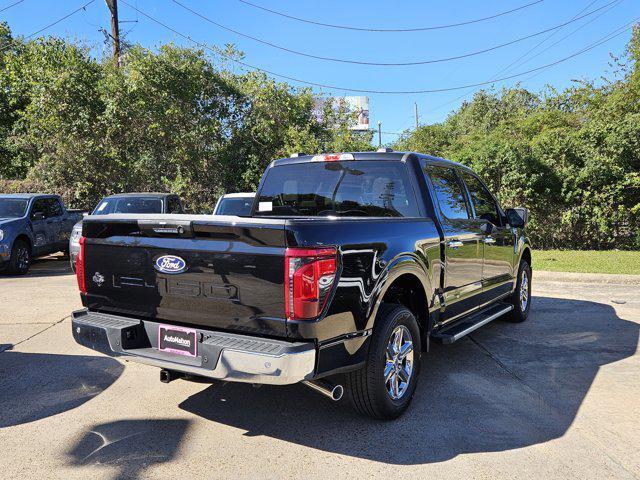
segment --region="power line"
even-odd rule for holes
[[[603,13],[590,21],[585,23],[568,34],[559,40],[550,45],[546,48],[536,54],[520,64],[521,66],[527,63],[550,49],[561,42],[568,37],[572,35],[590,23],[591,23],[601,16],[608,12],[603,12]],[[537,72],[536,72],[524,79],[524,82],[526,82],[545,72],[542,70]],[[621,2],[624,0],[620,0],[620,4]]]
[[[593,22],[624,1],[625,0],[619,0],[617,4],[612,6],[605,11],[595,17],[587,22],[586,22],[566,35],[542,50],[519,64],[519,67],[523,66],[563,41],[567,38],[573,35],[580,30]]]
[[[558,30],[555,30],[548,35],[535,45],[511,63],[494,75],[496,77],[509,70],[521,60],[537,49],[540,46],[546,42],[551,38],[558,33]],[[583,13],[590,8],[600,0],[592,0],[587,6],[582,9],[569,20],[574,20]]]
[[[23,38],[29,39],[50,28],[60,23],[73,15],[78,12],[84,9],[91,4],[95,2],[95,0],[91,0],[86,3],[62,17],[55,21],[43,27],[29,35]]]
[[[25,41],[35,36],[53,26],[65,20],[81,10],[84,10],[86,7],[95,2],[95,0],[91,0],[59,19],[55,21],[24,37]],[[14,45],[10,43],[0,49],[0,52],[3,52]]]
[[[215,21],[203,14],[185,5],[177,0],[172,0],[172,2],[204,20],[220,28],[240,36],[282,51],[293,54],[319,60],[351,64],[375,66],[412,66],[439,63],[467,58],[486,53],[515,44],[534,37],[556,30],[581,19],[591,15],[620,0],[613,0],[607,4],[561,24],[494,46],[480,50],[454,56],[435,59],[430,59],[405,62],[374,62],[359,60],[354,60],[317,55],[288,48],[254,36],[244,33],[221,24]]]
[[[625,25],[615,30],[608,35],[580,50],[568,56],[551,63],[531,69],[527,71],[493,80],[494,81],[484,82],[453,87],[419,90],[383,90],[361,89],[351,88],[319,83],[300,79],[261,68],[252,65],[232,57],[214,49],[173,28],[148,14],[124,0],[120,1],[125,4],[153,22],[200,47],[225,58],[244,67],[270,75],[306,85],[335,90],[349,92],[377,94],[412,94],[435,93],[465,89],[485,85],[496,82],[515,78],[562,63],[593,49],[602,44],[607,42],[623,33],[634,23],[640,19],[639,17]]]
[[[539,52],[523,62],[520,61],[537,48],[554,36],[558,32],[554,32],[526,52],[513,62],[495,74],[489,79],[492,81],[502,73],[510,70],[515,64],[519,62],[519,66],[522,66],[563,41],[602,16],[612,9],[619,5],[624,0],[620,0],[615,4],[610,6],[609,8],[563,37],[559,40]],[[472,90],[461,95],[445,103],[440,105],[433,110],[436,111],[459,100],[468,96],[473,93],[477,92],[479,90]],[[575,18],[598,1],[599,0],[593,0],[572,18]],[[542,73],[546,69],[541,69],[529,77],[524,80],[526,81]]]
[[[0,8],[0,13],[5,11],[23,2],[25,0],[19,0],[15,2],[1,9]]]
[[[250,2],[245,0],[238,0],[242,3],[258,9],[293,20],[318,26],[349,30],[372,32],[393,33],[414,32],[444,29],[467,25],[481,22],[497,18],[529,7],[540,3],[545,0],[537,0],[519,7],[482,18],[455,23],[442,25],[412,28],[397,29],[365,28],[325,23],[316,21],[293,16],[288,14],[270,9]]]
[[[551,38],[557,31],[553,32],[538,43],[509,65],[490,77],[489,81],[497,77],[501,74],[507,71],[516,64],[523,58],[536,49],[541,45]],[[477,92],[477,90],[473,89],[455,98],[440,105],[433,110],[436,111],[444,107],[454,103],[464,98],[473,93]],[[578,16],[600,0],[592,0],[589,4],[577,13],[572,19]]]

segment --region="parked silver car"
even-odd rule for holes
[[[180,214],[185,212],[180,198],[176,194],[160,193],[126,193],[108,196],[102,199],[90,215],[105,215],[115,213],[163,213]],[[80,250],[79,240],[82,235],[82,219],[74,225],[69,241],[69,251],[71,266],[74,271],[77,256]]]

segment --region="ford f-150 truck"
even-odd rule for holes
[[[28,272],[33,257],[51,254],[60,251],[66,251],[73,225],[82,217],[82,212],[78,210],[67,210],[58,195],[30,194],[0,194],[0,269],[12,274],[23,275]]]
[[[423,356],[432,341],[450,344],[500,316],[519,323],[527,318],[531,304],[531,250],[524,232],[527,209],[504,209],[469,167],[423,154],[382,150],[375,152],[298,156],[272,161],[262,177],[250,217],[190,215],[113,215],[85,218],[76,273],[84,309],[73,312],[72,327],[76,342],[100,352],[159,367],[164,382],[187,375],[258,384],[289,384],[301,382],[337,400],[346,388],[357,411],[379,419],[396,418],[407,408],[415,391]]]

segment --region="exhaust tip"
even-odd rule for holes
[[[315,381],[303,381],[302,383],[307,386],[319,393],[329,398],[334,401],[338,401],[342,398],[344,393],[344,389],[342,385],[330,383],[330,382],[322,380],[317,380]]]
[[[331,397],[333,401],[338,401],[342,398],[344,393],[344,389],[342,385],[337,385],[332,389],[331,393]]]

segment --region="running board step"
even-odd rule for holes
[[[513,305],[504,303],[498,303],[486,308],[467,317],[461,319],[444,329],[431,334],[431,338],[438,343],[446,344],[450,344],[456,341],[495,319],[507,313],[513,309]]]

